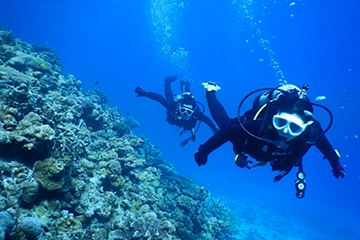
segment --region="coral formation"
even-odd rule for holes
[[[134,239],[149,239],[174,240],[179,239],[172,234],[176,230],[169,220],[163,219],[159,220],[155,212],[147,212],[142,216],[137,218],[130,216],[124,218],[119,222],[115,223],[116,230],[109,232],[109,239],[117,239],[121,240]]]
[[[37,239],[43,234],[43,230],[41,224],[38,219],[37,219],[33,217],[25,217],[20,219],[18,224],[21,231],[30,239]]]
[[[150,239],[154,240],[177,239],[230,239],[236,232],[236,220],[229,210],[214,199],[210,198],[207,190],[198,186],[191,179],[177,174],[170,163],[163,160],[160,150],[152,144],[146,136],[137,137],[130,129],[141,126],[133,117],[125,117],[114,108],[108,105],[108,97],[98,89],[82,92],[81,82],[71,75],[61,76],[62,66],[54,49],[49,47],[22,42],[0,26],[0,207],[0,239],[5,239],[5,230],[10,239]]]
[[[5,240],[5,236],[7,229],[13,226],[15,222],[15,221],[10,213],[3,211],[1,212],[0,213],[0,240]]]
[[[52,191],[50,190],[55,190],[61,188],[64,184],[65,182],[62,175],[63,175],[64,170],[65,166],[63,162],[61,161],[57,161],[53,159],[46,159],[43,161],[36,161],[33,167],[34,175],[35,179],[47,190]]]

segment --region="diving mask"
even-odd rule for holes
[[[183,106],[179,107],[179,112],[184,115],[186,115],[190,117],[191,117],[194,111],[194,110],[191,109],[190,107],[191,107],[190,105],[186,105],[184,104]]]
[[[280,136],[286,137],[289,141],[290,140],[298,136],[304,132],[307,126],[313,123],[313,121],[310,121],[306,123],[301,119],[299,115],[295,114],[290,114],[285,112],[281,112],[273,116],[273,125],[278,131]]]

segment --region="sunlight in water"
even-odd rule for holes
[[[150,0],[150,15],[153,35],[158,49],[166,61],[170,62],[172,66],[174,66],[178,68],[185,78],[189,78],[189,74],[190,66],[188,62],[189,53],[181,44],[181,32],[183,12],[187,4],[183,1],[171,0]]]
[[[271,47],[270,41],[262,37],[262,31],[258,25],[261,21],[260,19],[256,19],[259,13],[259,8],[266,10],[265,3],[261,4],[258,2],[251,0],[232,0],[232,4],[235,5],[238,16],[238,26],[239,32],[245,30],[243,29],[249,28],[253,32],[252,37],[261,47],[267,54],[270,61],[270,64],[274,71],[278,80],[280,85],[288,84],[283,72],[280,67],[280,63],[276,60],[274,51]]]
[[[183,25],[183,14],[189,4],[185,1],[175,0],[150,0],[150,15],[153,35],[158,49],[163,58],[173,66],[178,68],[185,78],[189,80],[190,74],[189,53],[181,44],[181,32]],[[280,85],[287,84],[286,79],[278,61],[276,60],[274,51],[271,47],[270,41],[264,38],[261,30],[259,24],[261,21],[257,17],[261,9],[265,10],[266,8],[265,3],[260,3],[253,0],[231,0],[231,9],[235,9],[237,14],[237,33],[249,28],[252,33],[251,36],[268,56],[270,64],[274,71]]]

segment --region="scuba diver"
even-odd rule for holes
[[[144,91],[141,87],[137,86],[134,93],[137,93],[137,97],[141,97],[144,96],[159,102],[167,109],[167,121],[172,125],[176,125],[184,130],[178,135],[182,135],[186,131],[191,131],[191,136],[183,141],[180,145],[185,146],[189,140],[195,141],[196,137],[195,135],[200,126],[200,122],[195,130],[196,125],[198,120],[207,124],[212,130],[215,134],[219,130],[216,126],[212,121],[212,120],[203,114],[205,107],[200,103],[196,101],[193,95],[190,91],[191,82],[185,81],[180,81],[181,89],[181,93],[175,96],[172,92],[170,84],[176,80],[178,76],[171,76],[165,78],[165,98],[161,95],[156,93]],[[198,105],[199,104],[203,107],[202,111]]]
[[[308,85],[304,85],[301,90],[296,86],[288,84],[275,88],[265,88],[253,91],[244,98],[240,104],[238,110],[238,116],[235,118],[229,118],[225,110],[217,99],[215,92],[220,89],[216,84],[212,82],[202,84],[206,90],[206,96],[212,117],[221,130],[199,147],[199,151],[195,155],[195,160],[199,166],[205,165],[209,154],[220,146],[229,141],[233,144],[233,150],[236,155],[235,160],[235,164],[240,167],[250,169],[254,167],[266,165],[269,161],[273,171],[281,171],[274,179],[274,183],[278,181],[288,174],[294,166],[298,167],[297,179],[295,185],[297,198],[303,198],[306,186],[305,175],[302,164],[302,158],[312,145],[315,145],[329,162],[332,168],[332,172],[336,178],[340,177],[344,178],[346,174],[339,162],[340,153],[334,149],[324,134],[330,127],[332,123],[332,114],[328,109],[321,105],[310,102],[306,95],[308,89]],[[322,129],[319,122],[313,118],[313,106],[317,106],[326,110],[330,116],[330,122],[328,126],[325,130]],[[255,93],[266,90],[267,91],[256,97],[253,103],[253,107],[240,116],[241,106],[247,98]],[[251,166],[253,162],[247,159],[249,156],[259,162]]]

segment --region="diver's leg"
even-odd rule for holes
[[[214,120],[220,128],[226,127],[230,119],[227,114],[225,110],[218,100],[217,99],[215,92],[216,91],[206,91],[206,97],[211,114]]]
[[[169,76],[171,77],[166,77],[165,80],[165,96],[166,98],[170,105],[171,104],[172,104],[174,100],[173,92],[172,91],[171,87],[171,83],[175,81],[177,78],[177,76]]]
[[[189,81],[185,81],[183,79],[180,83],[180,88],[182,92],[190,92],[190,88],[191,84]]]

